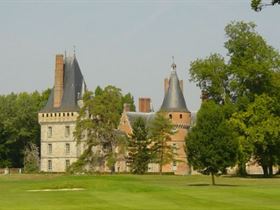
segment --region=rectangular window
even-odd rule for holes
[[[70,165],[70,160],[66,160],[65,163],[65,168],[67,169]]]
[[[48,171],[52,171],[52,160],[48,160]]]
[[[52,127],[49,126],[48,128],[47,135],[48,138],[52,137]]]
[[[70,126],[65,126],[65,137],[69,137],[70,135]]]
[[[48,144],[48,154],[52,154],[52,144]]]
[[[70,154],[70,144],[68,143],[66,143],[65,148],[65,152],[66,154]]]

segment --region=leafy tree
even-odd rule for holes
[[[0,167],[22,167],[24,164],[24,150],[26,146],[32,143],[39,147],[40,145],[40,127],[38,123],[37,114],[40,109],[44,106],[47,100],[50,90],[47,90],[42,93],[36,91],[32,93],[22,93],[16,94],[12,93],[8,95],[4,95],[0,96]]]
[[[29,143],[29,145],[27,145],[24,151],[24,172],[31,173],[38,172],[40,168],[39,148],[33,143]]]
[[[197,120],[196,124],[192,129],[189,134],[186,138],[186,142],[187,156],[189,163],[193,166],[195,170],[198,170],[205,174],[211,174],[212,180],[212,184],[215,185],[215,175],[225,173],[227,167],[234,166],[236,163],[238,147],[238,143],[235,135],[233,131],[226,121],[221,105],[217,105],[212,101],[207,101],[202,104],[202,106],[197,115]]]
[[[261,11],[262,8],[266,6],[271,6],[272,4],[272,6],[276,4],[280,4],[280,0],[269,0],[268,3],[263,3],[263,1],[261,0],[252,0],[251,2],[251,6],[253,10],[257,11]]]
[[[164,165],[169,163],[175,159],[175,155],[174,150],[170,144],[171,139],[171,135],[175,135],[174,127],[172,123],[163,113],[159,112],[158,112],[155,117],[151,123],[150,128],[152,144],[151,148],[153,159],[154,162],[159,164],[159,170],[161,175],[162,173],[162,168]]]
[[[130,105],[130,111],[135,111],[136,109],[134,102],[134,100],[133,96],[129,93],[128,93],[122,97],[122,104],[126,104],[125,103]]]
[[[104,171],[107,165],[113,173],[115,169],[115,164],[118,158],[118,147],[123,143],[122,139],[116,129],[119,123],[120,115],[123,107],[121,90],[113,86],[108,86],[103,89],[98,87],[95,95],[91,92],[86,92],[83,98],[83,106],[80,111],[74,134],[78,144],[84,141],[86,145],[86,149],[83,153],[78,161],[72,167],[73,170],[81,170],[86,168],[91,171]]]
[[[228,52],[228,58],[224,58],[218,54],[213,54],[205,59],[198,59],[192,62],[190,68],[191,81],[194,81],[209,98],[215,100],[216,103],[222,104],[229,101],[235,102],[243,97],[249,98],[249,102],[254,101],[254,95],[272,91],[273,82],[272,78],[274,73],[280,70],[280,56],[278,52],[266,43],[264,39],[255,31],[255,23],[233,22],[225,27],[226,36],[229,38],[225,43],[225,47]],[[226,59],[229,62],[225,62]]]
[[[276,98],[279,102],[280,98],[280,56],[277,50],[267,44],[266,42],[255,30],[256,25],[254,23],[236,22],[232,22],[225,27],[227,39],[224,46],[228,50],[227,57],[223,57],[218,54],[212,54],[208,57],[204,59],[198,59],[192,62],[190,70],[191,80],[195,82],[201,88],[203,95],[203,99],[207,98],[213,100],[216,104],[220,104],[224,106],[230,106],[231,110],[225,115],[226,119],[230,119],[233,113],[245,111],[249,105],[255,101],[255,97],[264,93],[271,97]],[[243,176],[246,172],[245,167],[246,162],[250,160],[254,146],[248,139],[246,135],[242,129],[236,129],[239,135],[239,143],[238,159],[239,171]],[[280,113],[279,105],[274,106],[278,106],[277,110],[278,116]]]
[[[144,174],[148,169],[148,165],[151,160],[151,152],[149,147],[151,143],[150,139],[148,137],[148,129],[145,122],[142,117],[138,117],[135,121],[132,126],[133,131],[130,140],[129,138],[128,153],[128,162],[131,169],[132,173],[139,174]]]
[[[245,111],[239,112],[234,114],[231,120],[231,122],[236,128],[240,130],[244,133],[243,138],[248,140],[244,142],[249,142],[254,146],[250,148],[251,156],[262,166],[263,170],[264,176],[273,176],[273,171],[272,169],[273,165],[277,165],[279,160],[280,154],[280,130],[279,132],[280,124],[280,116],[275,115],[278,102],[273,98],[270,97],[265,94],[256,97],[255,101],[249,105]]]

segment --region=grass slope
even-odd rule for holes
[[[64,209],[71,210],[77,209],[82,210],[106,210],[110,210],[114,209],[121,210],[181,210],[242,210],[249,210],[280,209],[280,178],[266,179],[254,179],[244,178],[222,177],[217,178],[217,182],[220,186],[213,186],[207,185],[210,181],[210,177],[204,176],[164,176],[150,175],[142,176],[124,175],[80,176],[52,175],[0,175],[0,209],[27,210],[43,209],[60,210]],[[74,188],[85,188],[85,191],[53,192],[30,192],[27,190],[46,189]]]

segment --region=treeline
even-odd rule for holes
[[[25,150],[28,150],[35,145],[38,149],[40,146],[40,127],[38,123],[38,119],[37,115],[39,110],[45,105],[51,90],[47,90],[40,93],[36,91],[32,93],[27,93],[25,92],[17,94],[13,93],[6,95],[0,95],[0,168],[9,167],[22,168],[24,164],[24,156]]]
[[[202,91],[202,98],[204,101],[198,114],[196,124],[192,129],[189,136],[186,140],[189,161],[196,169],[208,174],[215,174],[224,173],[227,167],[238,165],[240,175],[246,175],[246,165],[248,162],[257,163],[262,166],[264,175],[270,177],[273,173],[273,166],[280,165],[280,56],[278,51],[268,44],[262,36],[256,32],[254,23],[232,22],[225,27],[227,40],[224,44],[227,54],[226,58],[216,53],[209,56],[203,59],[198,59],[192,62],[190,68],[191,80],[197,84]]]

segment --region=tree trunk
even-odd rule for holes
[[[164,148],[163,141],[161,144],[162,149],[161,147],[161,151],[160,164],[160,175],[162,175],[162,171],[163,161],[163,156],[164,150],[163,152]]]
[[[273,176],[273,165],[271,163],[268,168],[268,174],[269,176]]]
[[[162,175],[162,163],[160,163],[160,175]]]
[[[264,177],[267,177],[268,175],[268,167],[266,165],[262,165],[263,173]]]
[[[215,181],[215,177],[213,172],[211,172],[212,184],[212,185],[216,185]]]
[[[238,173],[237,171],[238,175],[243,176],[247,176],[246,165],[246,163],[239,163],[238,168]]]

